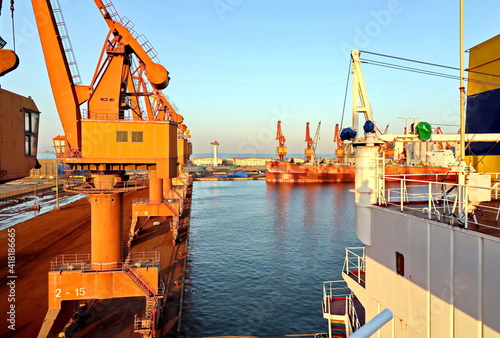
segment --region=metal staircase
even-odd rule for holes
[[[143,318],[135,317],[134,326],[134,331],[139,333],[150,334],[154,330],[155,318],[155,308],[157,307],[158,303],[159,296],[154,288],[140,272],[130,268],[128,266],[124,266],[123,270],[146,295],[146,306],[145,313]]]

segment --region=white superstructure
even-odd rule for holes
[[[347,335],[386,309],[392,310],[394,318],[380,329],[377,337],[500,337],[500,294],[497,289],[500,284],[500,229],[496,224],[500,214],[499,203],[491,200],[500,197],[497,188],[498,176],[476,174],[463,185],[442,182],[442,178],[428,179],[419,182],[408,178],[388,181],[382,186],[373,176],[380,161],[374,158],[356,169],[356,231],[365,248],[347,248],[343,277],[352,294],[343,290],[343,297],[330,292],[336,287],[336,283],[326,284],[331,290],[324,290],[324,317],[334,322],[344,319]],[[346,299],[345,311],[335,316],[330,310],[335,302],[344,302],[342,298]],[[374,151],[375,145],[362,145],[357,148],[357,154],[363,156]],[[463,196],[464,204],[458,201],[459,194]],[[336,336],[336,330],[332,329],[329,336]],[[353,302],[361,303],[354,307]],[[454,176],[448,174],[448,180]]]

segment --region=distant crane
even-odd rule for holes
[[[333,141],[336,143],[336,147],[335,152],[337,158],[337,162],[339,163],[343,163],[344,153],[344,146],[343,142],[340,137],[340,130],[339,123],[335,125],[334,137]]]
[[[285,145],[286,138],[284,136],[282,132],[281,125],[281,121],[277,121],[277,131],[276,140],[278,140],[278,143],[277,154],[280,161],[283,161],[285,156],[287,153],[287,148]]]
[[[305,136],[306,145],[305,154],[306,158],[306,162],[310,163],[314,162],[314,159],[317,145],[319,138],[319,134],[321,123],[321,121],[320,121],[316,130],[315,136],[314,139],[311,138],[310,133],[309,122],[306,123],[306,138]]]

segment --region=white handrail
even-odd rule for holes
[[[388,322],[393,318],[393,314],[391,310],[385,309],[375,317],[350,336],[352,338],[364,338],[369,337],[379,330],[381,328]]]

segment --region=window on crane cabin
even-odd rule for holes
[[[116,131],[116,142],[128,142],[128,132],[126,131]]]
[[[132,135],[131,133],[132,138],[132,142],[137,143],[142,143],[143,141],[143,131],[132,131]]]

